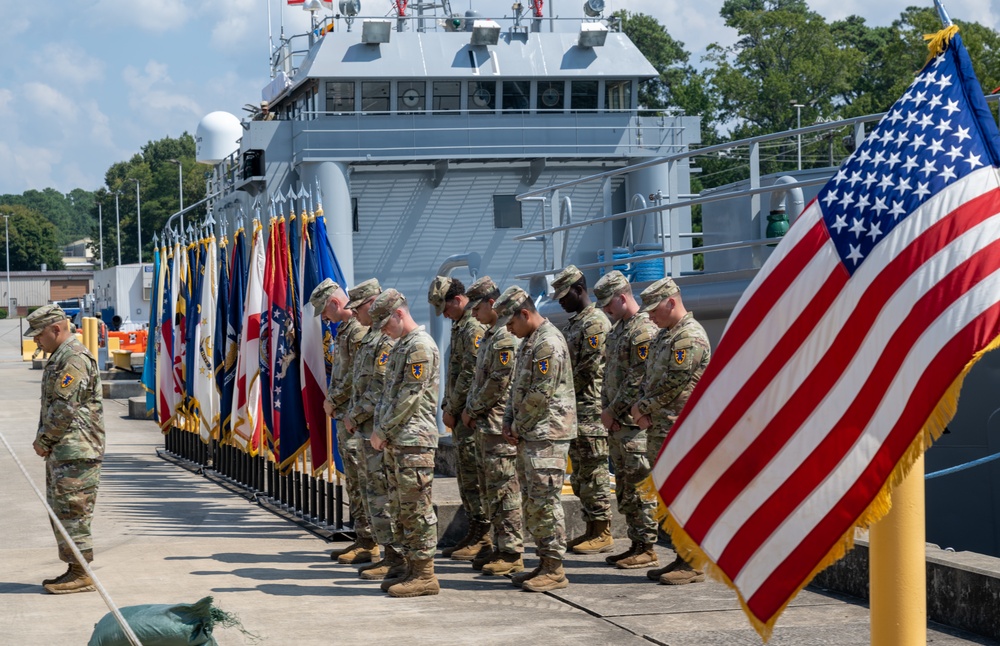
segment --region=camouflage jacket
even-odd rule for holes
[[[101,379],[96,360],[76,337],[72,336],[55,350],[45,365],[42,381],[41,408],[36,440],[41,446],[51,451],[47,459],[54,461],[102,460],[105,449],[105,436]]]
[[[360,323],[357,319],[352,317],[347,323],[340,323],[334,340],[333,361],[332,372],[326,398],[333,406],[335,411],[334,418],[340,420],[346,415],[352,394],[353,380],[353,365],[364,336],[368,329]]]
[[[647,364],[637,403],[640,413],[652,416],[652,430],[669,430],[703,373],[710,359],[710,344],[704,329],[694,318],[690,311],[672,328],[661,330],[655,342]]]
[[[440,360],[437,345],[421,326],[397,341],[390,355],[385,376],[385,386],[374,413],[374,433],[394,446],[436,447],[438,442],[437,405],[439,394]]]
[[[605,346],[611,326],[607,316],[592,303],[570,318],[565,334],[572,366],[577,412],[578,417],[599,417],[601,410],[601,392],[605,369]],[[603,430],[603,426],[598,424],[595,428]]]
[[[374,412],[384,388],[385,374],[395,341],[377,330],[368,329],[354,358],[352,395],[349,407],[345,417],[361,430],[362,435],[366,438],[370,436]]]
[[[569,354],[565,339],[556,327],[547,318],[539,328],[521,343],[517,353],[515,374],[504,416],[504,424],[510,425],[518,437],[527,441],[556,440],[569,440],[577,437],[576,407]]]
[[[475,377],[466,402],[466,408],[475,420],[476,428],[486,434],[498,435],[502,433],[503,416],[516,364],[516,356],[519,343],[517,337],[510,333],[505,326],[495,326],[487,330],[481,341],[477,356]]]
[[[632,405],[637,401],[653,343],[659,331],[655,324],[649,319],[648,313],[640,312],[626,320],[619,321],[614,327],[609,335],[607,345],[607,362],[602,392],[602,406],[610,410],[616,421],[624,425],[634,425],[630,410]]]
[[[485,327],[472,315],[471,311],[466,311],[460,320],[452,323],[451,336],[451,347],[448,361],[445,396],[442,409],[458,418],[465,407],[468,394],[472,384],[476,370],[477,353],[485,332]]]

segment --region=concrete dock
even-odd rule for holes
[[[152,422],[127,419],[127,400],[105,401],[108,448],[94,526],[97,576],[118,606],[151,603],[190,603],[211,594],[219,607],[238,616],[246,629],[268,644],[596,644],[726,645],[759,643],[730,589],[714,582],[673,588],[647,581],[644,571],[617,570],[604,565],[602,556],[568,558],[569,589],[537,595],[514,588],[506,577],[484,577],[465,564],[439,558],[435,565],[443,587],[440,596],[394,600],[378,590],[378,583],[359,580],[353,567],[332,563],[327,554],[333,545],[204,478],[156,457],[163,438]],[[96,622],[108,611],[99,594],[45,595],[39,581],[62,572],[46,513],[9,453],[0,446],[0,509],[4,510],[0,546],[0,643],[24,645],[85,644]],[[800,594],[781,617],[771,642],[777,646],[869,644],[869,613],[864,602],[811,587]],[[44,463],[30,448],[37,424],[40,373],[0,346],[0,429],[40,490],[44,485]],[[927,627],[928,642],[937,646],[998,643],[933,623]],[[234,629],[217,629],[216,638],[223,646],[253,643]],[[661,561],[674,558],[671,550],[659,546]],[[537,562],[532,554],[526,564],[532,568]]]

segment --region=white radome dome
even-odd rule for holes
[[[208,114],[199,122],[196,132],[195,140],[196,144],[196,161],[203,163],[215,164],[225,159],[238,150],[240,142],[244,132],[238,118],[230,113],[222,111],[216,111]]]

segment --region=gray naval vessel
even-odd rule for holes
[[[444,351],[449,333],[429,309],[424,295],[435,274],[452,274],[467,283],[488,274],[500,285],[522,284],[557,322],[563,312],[547,297],[551,276],[570,262],[583,269],[591,286],[608,266],[625,270],[637,290],[667,274],[681,284],[686,302],[717,343],[733,307],[770,252],[783,223],[792,222],[841,163],[830,152],[829,167],[801,170],[801,162],[778,174],[761,175],[761,158],[772,148],[825,138],[842,137],[860,143],[880,114],[797,129],[711,147],[701,147],[698,116],[644,110],[638,103],[638,85],[657,73],[598,0],[588,0],[580,17],[566,20],[543,15],[540,2],[515,6],[506,17],[453,13],[448,2],[396,2],[394,16],[365,16],[358,0],[341,0],[337,6],[313,0],[304,4],[312,19],[310,32],[281,38],[272,52],[270,81],[246,117],[212,113],[198,126],[198,160],[214,164],[208,192],[214,217],[230,225],[276,195],[305,190],[321,196],[333,250],[349,284],[374,276],[408,295],[416,318],[427,324]],[[931,480],[927,483],[927,540],[945,547],[1000,556],[1000,462],[994,461]],[[1000,382],[1000,355],[992,352],[968,376],[951,429],[927,454],[927,473],[1000,453],[1000,416],[995,393]],[[693,194],[690,178],[705,155],[742,155],[748,163],[747,180]],[[692,230],[692,208],[700,205],[702,231]]]

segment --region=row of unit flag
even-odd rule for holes
[[[217,242],[211,217],[198,235],[190,227],[187,244],[177,235],[156,248],[150,329],[156,331],[147,347],[143,376],[148,410],[165,433],[172,427],[199,434],[205,442],[212,440],[234,445],[253,455],[266,454],[282,469],[289,469],[307,454],[314,475],[332,464],[343,471],[324,407],[337,326],[323,321],[308,300],[313,288],[328,277],[343,286],[344,278],[329,241],[318,189],[315,209],[311,191],[291,191],[272,197],[266,235],[258,213],[247,232],[240,222],[230,244],[223,227]]]

